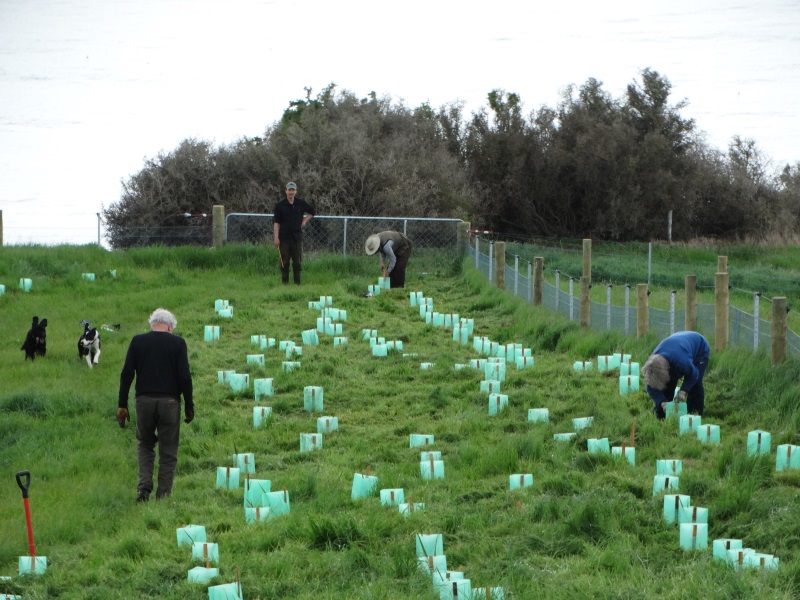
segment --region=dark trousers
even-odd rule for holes
[[[401,256],[396,256],[396,262],[394,267],[389,275],[390,283],[390,288],[403,288],[405,283],[406,269],[411,252],[409,248],[409,251]]]
[[[708,358],[700,360],[694,364],[698,371],[699,375],[698,380],[694,386],[687,394],[687,413],[703,416],[704,406],[704,387],[703,380],[705,371],[708,365]],[[678,386],[678,380],[669,382],[664,390],[664,394],[666,398],[670,399],[674,398],[675,391]],[[656,414],[659,415],[659,407],[657,407]],[[663,419],[663,416],[658,417]]]
[[[159,460],[157,498],[169,496],[171,492],[178,458],[181,406],[179,399],[169,396],[142,395],[135,398],[136,421],[137,453],[139,472],[138,492],[148,494],[152,492],[155,460],[155,445],[158,444],[159,452]]]
[[[279,249],[281,265],[281,275],[282,283],[286,284],[289,280],[289,263],[291,259],[293,274],[293,279],[295,284],[300,284],[301,280],[302,260],[302,242],[292,240],[288,241],[280,240],[279,245]]]

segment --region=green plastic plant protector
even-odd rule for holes
[[[471,600],[504,600],[505,598],[504,587],[472,587],[472,593]]]
[[[482,352],[484,340],[485,340],[485,336],[473,336],[473,349],[477,352]]]
[[[449,571],[434,571],[432,574],[432,579],[434,587],[438,589],[451,582],[460,580],[464,580],[465,576],[464,572],[447,570]]]
[[[308,308],[314,310],[320,311],[324,309],[321,303],[317,301],[309,301],[308,304]]]
[[[347,344],[348,340],[348,338],[343,336],[335,336],[333,340],[333,345],[336,346],[343,346]]]
[[[386,289],[390,289],[390,278],[386,277],[379,277],[378,280],[378,284],[381,288]]]
[[[441,460],[428,460],[420,462],[420,473],[422,478],[427,480],[438,479],[444,479],[445,475],[444,462]]]
[[[792,469],[800,469],[800,446],[789,444],[783,444],[776,447],[776,470],[778,472]]]
[[[388,353],[388,347],[384,344],[376,344],[371,347],[371,352],[373,357],[387,357]]]
[[[377,476],[365,474],[355,473],[354,475],[351,492],[351,499],[355,500],[371,496],[377,488],[378,482]]]
[[[22,600],[22,596],[17,595],[5,594],[0,594],[0,600]],[[4,291],[0,293],[1,296]]]
[[[573,371],[586,371],[594,369],[594,363],[591,361],[575,361],[573,364]]]
[[[670,524],[675,524],[679,522],[679,513],[682,508],[686,508],[691,506],[691,499],[689,495],[673,494],[665,494],[663,500],[663,515],[666,522]]]
[[[269,519],[288,514],[290,511],[290,501],[288,492],[285,487],[282,491],[272,491],[265,494],[265,498],[267,505],[270,509]]]
[[[371,295],[375,296],[380,295],[381,287],[382,286],[376,285],[372,285],[372,284],[368,286],[368,291]]]
[[[487,381],[494,381],[501,382],[505,381],[506,375],[505,363],[498,363],[488,362],[485,364],[484,371],[485,377]]]
[[[640,367],[639,363],[635,362],[627,363],[623,362],[620,366],[620,376],[640,376]]]
[[[262,397],[270,397],[274,396],[274,378],[258,378],[253,380],[254,386],[254,399],[257,403]]]
[[[534,358],[530,356],[516,356],[515,361],[515,366],[519,369],[529,368],[534,366]]]
[[[472,318],[461,317],[459,320],[459,323],[463,330],[465,328],[469,331],[469,335],[473,335],[474,331],[474,319]]]
[[[671,401],[664,404],[665,416],[668,418],[676,414],[676,405],[677,407],[677,416],[681,417],[688,414],[688,406],[686,402]]]
[[[682,472],[682,460],[668,459],[658,459],[656,462],[656,473],[659,475],[680,475]]]
[[[340,312],[338,308],[331,307],[327,307],[322,309],[322,316],[327,317],[335,321],[339,319],[339,312]]]
[[[587,441],[587,448],[589,454],[610,454],[610,446],[608,438],[589,438]]]
[[[418,353],[403,353],[402,356],[404,358],[416,358],[418,357]]]
[[[553,436],[554,441],[565,442],[570,441],[578,435],[574,432],[566,432],[564,433],[555,433]]]
[[[501,389],[500,380],[482,380],[480,383],[480,392],[485,393],[491,394],[496,393],[500,393]]]
[[[533,474],[511,474],[509,477],[509,489],[512,490],[521,489],[529,487],[533,485]]]
[[[712,545],[712,552],[713,558],[724,561],[727,561],[729,550],[735,550],[743,548],[742,539],[722,538],[713,540]]]
[[[280,340],[278,346],[278,350],[285,353],[287,349],[295,345],[295,342],[291,340]]]
[[[325,329],[324,333],[329,336],[339,336],[343,334],[343,327],[342,323],[338,323],[330,322],[325,325]]]
[[[609,356],[609,369],[619,369],[621,365],[622,361],[622,355],[619,353],[614,353]]]
[[[328,295],[326,296],[320,296],[319,301],[323,308],[324,307],[328,307],[333,305],[333,301],[332,296]]]
[[[216,568],[196,566],[188,571],[188,583],[206,584],[214,578],[219,576],[219,569]]]
[[[222,309],[218,312],[218,316],[221,318],[227,318],[229,319],[233,317],[233,309],[232,305]]]
[[[251,344],[258,345],[260,344],[260,340],[261,336],[258,334],[254,334],[256,335],[251,335],[250,338]]]
[[[507,343],[505,346],[505,355],[506,359],[510,362],[515,362],[517,357],[516,348],[516,343]]]
[[[116,278],[117,276],[117,270],[113,269],[108,271],[109,275],[113,278]]]
[[[440,596],[440,600],[457,600],[465,598],[472,598],[471,580],[467,579],[458,579],[438,586]]]
[[[508,405],[508,395],[496,393],[489,394],[488,403],[488,412],[489,416],[495,416],[504,410]]]
[[[465,363],[455,363],[454,366],[455,371],[459,371],[470,368],[470,365],[469,365]]]
[[[408,503],[402,503],[398,505],[398,509],[401,515],[405,517],[409,516],[415,512],[423,512],[425,509],[425,503],[416,503],[410,502]]]
[[[258,506],[254,507],[245,507],[245,522],[249,525],[269,520],[270,516],[270,508],[267,506]]]
[[[220,312],[218,311],[224,308],[225,308],[229,305],[229,301],[227,300],[222,299],[218,299],[216,300],[215,301],[214,308],[215,312]]]
[[[430,576],[435,572],[447,572],[447,566],[446,555],[442,554],[438,555],[418,556],[418,565],[426,574]]]
[[[611,361],[611,357],[606,355],[599,355],[597,358],[597,366],[599,371],[604,372],[611,370],[611,366],[610,365]]]
[[[549,408],[532,408],[528,410],[528,422],[536,422],[549,423]]]
[[[420,369],[423,370],[430,370],[434,368],[435,367],[435,363],[431,362],[422,362],[424,363],[420,363]]]
[[[387,351],[403,351],[403,342],[399,340],[391,340],[386,342]]]
[[[255,364],[260,366],[264,366],[264,354],[246,354],[246,364]]]
[[[32,279],[28,278],[21,278],[19,283],[20,287],[20,288],[23,292],[27,292],[31,291],[32,285]]]
[[[18,561],[18,571],[19,575],[40,575],[45,573],[47,569],[47,556],[19,556]]]
[[[728,550],[727,553],[726,564],[736,570],[740,570],[744,567],[747,556],[756,552],[753,548],[738,548]]]
[[[653,496],[656,496],[663,492],[677,491],[679,487],[679,476],[659,475],[655,475],[653,482]]]
[[[577,418],[572,419],[573,428],[579,431],[588,428],[592,426],[594,417],[583,417]]]
[[[319,433],[300,433],[300,451],[305,452],[322,449],[323,445],[323,435]]]
[[[214,586],[208,588],[209,600],[243,600],[242,589],[240,583],[231,583]]]
[[[388,506],[393,507],[405,502],[404,491],[402,488],[391,488],[389,489],[383,489],[379,491],[381,506]]]
[[[422,303],[419,307],[419,316],[423,319],[428,320],[428,315],[432,315],[433,311],[433,307]]]
[[[624,446],[616,446],[611,448],[611,453],[612,457],[618,456],[626,458],[630,465],[635,466],[635,447],[628,447]]]
[[[192,561],[200,561],[206,563],[210,562],[218,565],[220,561],[219,558],[219,548],[217,543],[201,542],[195,542],[192,546]]]
[[[338,430],[338,417],[328,416],[317,417],[317,433],[329,433]]]
[[[217,489],[238,489],[239,487],[240,472],[238,468],[230,467],[217,467],[216,486]]]
[[[261,337],[260,340],[259,346],[261,350],[265,350],[269,348],[273,348],[276,346],[276,342],[275,338],[271,338]]]
[[[302,331],[302,341],[304,345],[315,346],[319,346],[319,338],[318,333],[316,329],[311,329]]]
[[[703,507],[691,506],[684,507],[680,507],[678,511],[678,524],[691,523],[699,523],[708,524],[708,509]]]
[[[217,370],[218,378],[218,382],[223,383],[227,382],[231,376],[236,374],[236,370]]]
[[[486,363],[486,359],[482,358],[480,359],[470,359],[469,363],[471,367],[477,370],[483,370],[485,367]]]
[[[318,317],[316,320],[316,332],[325,334],[326,326],[333,322],[329,317]]]
[[[254,453],[238,453],[231,456],[234,465],[238,468],[241,475],[254,474],[256,470]]]
[[[286,359],[290,359],[294,357],[301,357],[303,354],[303,347],[296,345],[286,346],[285,357]]]
[[[252,508],[256,507],[267,506],[266,495],[271,492],[271,480],[250,478],[249,476],[244,479],[244,494],[243,503],[245,508]]]
[[[434,316],[435,313],[431,312],[427,312],[425,315],[424,319],[427,325],[428,324],[433,324]]]
[[[257,406],[253,408],[253,426],[257,429],[263,427],[268,423],[272,413],[272,408],[264,406]]]
[[[207,325],[204,328],[204,342],[211,342],[219,339],[219,326]]]
[[[705,550],[708,546],[708,525],[697,523],[685,523],[680,525],[680,545],[683,550],[688,551]]]
[[[410,434],[410,447],[425,446],[434,444],[434,435],[428,434]]]
[[[501,356],[498,353],[503,346],[497,342],[489,342],[488,347],[486,347],[486,352],[488,356]]]
[[[207,541],[205,526],[199,525],[192,525],[190,524],[176,529],[177,545],[180,546],[191,546],[196,542],[203,542]]]
[[[301,362],[297,361],[282,361],[282,370],[285,372],[291,372],[301,367]]]
[[[720,444],[720,429],[719,425],[703,424],[697,430],[697,437],[702,443],[715,445]]]
[[[428,461],[432,459],[435,460],[441,460],[442,456],[441,451],[420,451],[420,461]]]
[[[469,343],[469,329],[460,325],[455,325],[453,328],[453,332],[452,337],[453,341],[459,342],[460,344],[465,345]]]
[[[370,346],[372,347],[376,345],[385,345],[386,341],[385,337],[370,337],[369,340]]]
[[[773,555],[764,553],[753,552],[746,555],[744,559],[744,566],[747,567],[759,569],[764,569],[777,570],[779,566],[779,559]]]
[[[619,376],[619,391],[620,395],[625,395],[632,392],[639,391],[640,387],[639,378],[638,376],[627,376]]]
[[[747,440],[747,452],[748,456],[752,456],[767,455],[771,453],[771,434],[768,432],[759,430],[755,430],[748,433]]]
[[[90,282],[94,282],[96,278],[94,273],[82,273],[82,279],[85,281]]]
[[[6,288],[6,286],[2,284],[0,284],[0,295],[1,295],[5,294]]]
[[[702,424],[702,418],[697,415],[687,415],[679,416],[679,434],[681,435],[690,434],[697,435],[697,431]]]
[[[433,312],[432,315],[432,322],[433,326],[440,327],[444,326],[444,315],[441,313],[437,312]]]
[[[236,373],[229,376],[227,380],[231,389],[234,393],[238,393],[246,391],[249,387],[249,374],[240,374]]]
[[[427,534],[415,534],[416,557],[424,557],[440,555],[444,555],[443,542],[443,537],[441,533],[431,533]]]

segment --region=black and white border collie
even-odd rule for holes
[[[98,363],[101,352],[101,346],[100,335],[96,328],[90,328],[90,323],[84,322],[84,331],[78,341],[78,354],[79,358],[85,358],[87,365],[91,368]]]
[[[25,351],[25,359],[34,360],[36,356],[40,356],[44,357],[46,354],[46,336],[47,318],[40,320],[38,316],[32,317],[32,323],[31,327],[27,333],[26,338],[20,349]]]

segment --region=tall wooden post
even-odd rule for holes
[[[697,292],[696,275],[685,275],[685,329],[688,331],[697,331]]]
[[[716,272],[715,277],[715,342],[714,346],[717,351],[723,350],[727,347],[729,334],[729,274],[725,272]]]
[[[772,302],[771,341],[771,351],[772,365],[776,365],[786,359],[788,348],[787,325],[787,297],[774,297]]]
[[[728,272],[728,256],[718,256],[718,265],[717,272],[724,273]]]
[[[495,285],[501,289],[505,289],[506,254],[505,247],[505,242],[499,241],[494,243]]]
[[[221,248],[225,242],[225,210],[223,205],[214,205],[212,213],[212,246],[215,248]]]
[[[538,306],[542,304],[543,298],[543,257],[534,257],[533,266],[533,292],[532,296],[533,300],[533,305]]]
[[[590,296],[591,282],[591,239],[583,239],[583,252],[582,275],[580,279],[580,323],[582,327],[589,327],[591,316],[591,300]]]
[[[637,284],[637,338],[647,334],[649,325],[649,309],[648,288],[647,284]]]

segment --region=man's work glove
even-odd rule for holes
[[[683,390],[679,391],[676,398],[678,402],[686,402],[687,400],[687,392]]]
[[[184,421],[187,425],[188,424],[192,422],[195,416],[193,406],[192,408],[186,407],[185,410],[185,417]]]
[[[128,409],[121,407],[117,409],[116,415],[116,419],[118,422],[120,427],[123,428],[125,427],[125,422],[130,421],[130,417]]]

